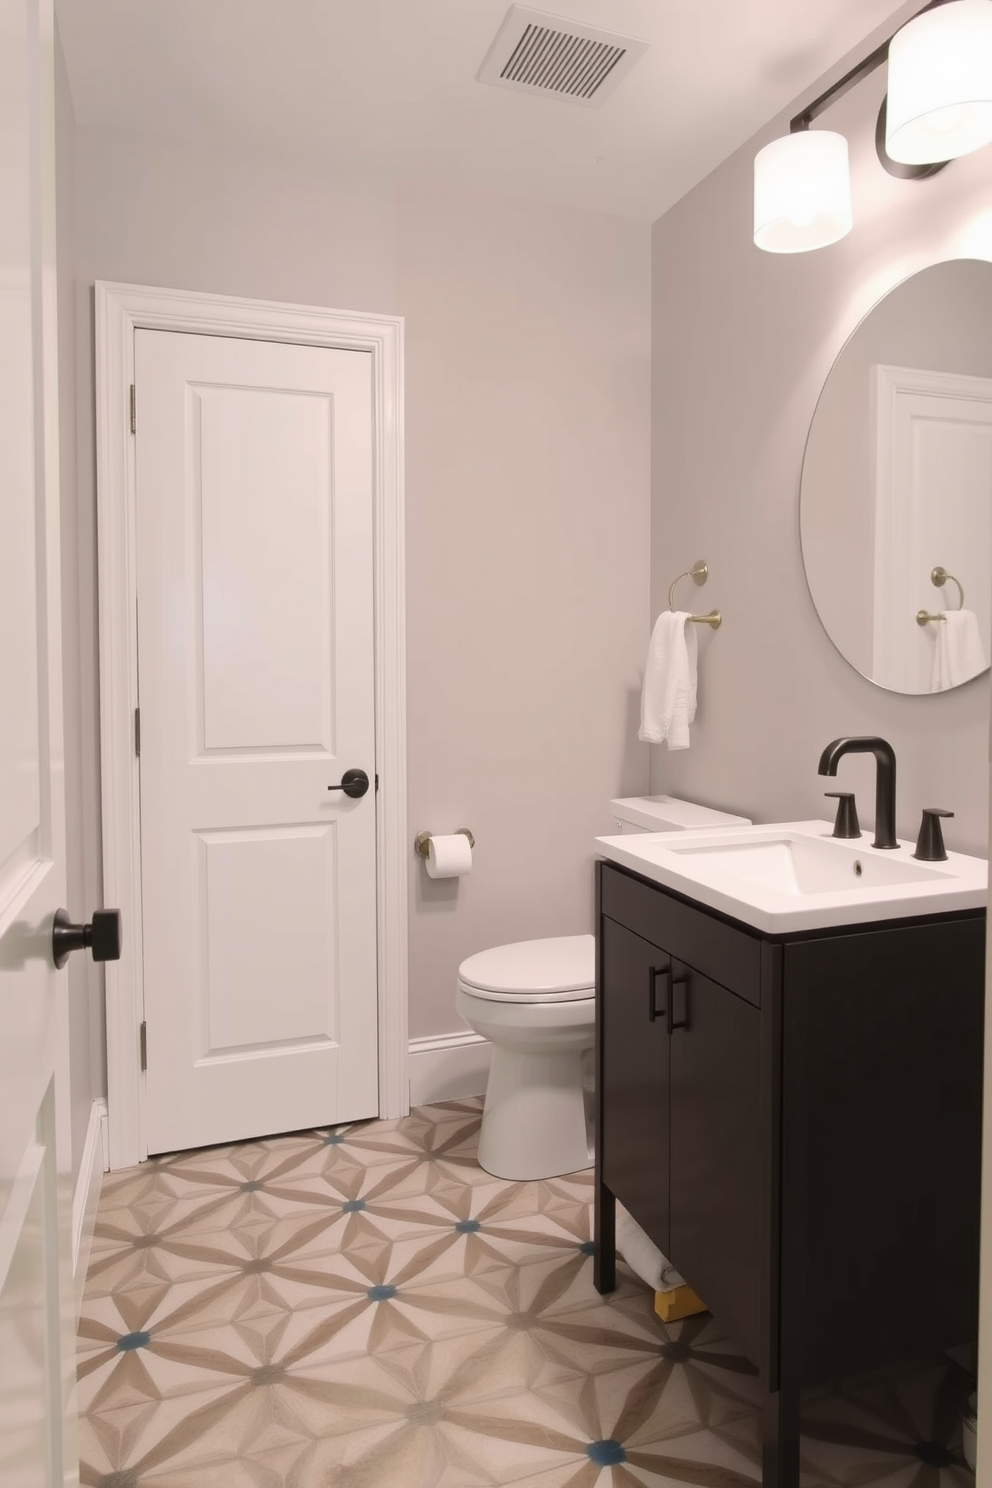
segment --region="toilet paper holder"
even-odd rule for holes
[[[414,846],[416,854],[426,860],[429,854],[429,845],[433,835],[428,831],[421,831],[415,837]],[[456,829],[457,832],[466,836],[470,847],[474,849],[475,845],[474,835],[470,829],[464,827]]]

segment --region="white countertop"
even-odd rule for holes
[[[596,837],[598,854],[655,882],[763,932],[775,935],[982,908],[987,904],[988,867],[987,860],[949,851],[947,861],[922,863],[913,858],[915,843],[902,840],[897,849],[873,849],[870,830],[858,839],[835,839],[829,821],[806,821],[697,832],[666,832]]]

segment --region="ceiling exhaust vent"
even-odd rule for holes
[[[477,76],[480,81],[527,92],[552,95],[587,106],[597,107],[608,97],[647,48],[647,43],[513,4]]]

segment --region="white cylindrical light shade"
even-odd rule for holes
[[[828,131],[808,130],[789,134],[770,143],[756,155],[754,170],[754,241],[758,247],[770,252],[791,253],[808,251],[833,243],[850,231],[852,224],[850,177],[847,140],[842,135]]]
[[[894,161],[914,165],[946,161],[968,153],[992,141],[992,3],[988,0],[954,0],[917,16],[896,33],[889,44],[886,151]]]

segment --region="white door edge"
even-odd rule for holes
[[[141,328],[270,340],[371,352],[373,366],[375,662],[376,771],[380,781],[377,810],[379,1116],[390,1120],[409,1111],[407,910],[409,859],[406,800],[405,609],[403,449],[403,318],[98,281],[95,287],[97,511],[99,555],[99,645],[104,902],[119,905],[127,928],[121,961],[107,964],[106,987],[109,1160],[111,1170],[131,1166],[147,1157],[139,1051],[143,1010],[138,762],[134,750],[134,710],[137,705],[137,670],[134,446],[130,431],[130,388],[133,381],[134,331]]]
[[[107,1108],[104,1099],[96,1099],[91,1104],[78,1177],[73,1192],[71,1222],[72,1267],[75,1286],[75,1311],[74,1320],[77,1326],[82,1312],[83,1293],[89,1263],[103,1176],[107,1166]]]

